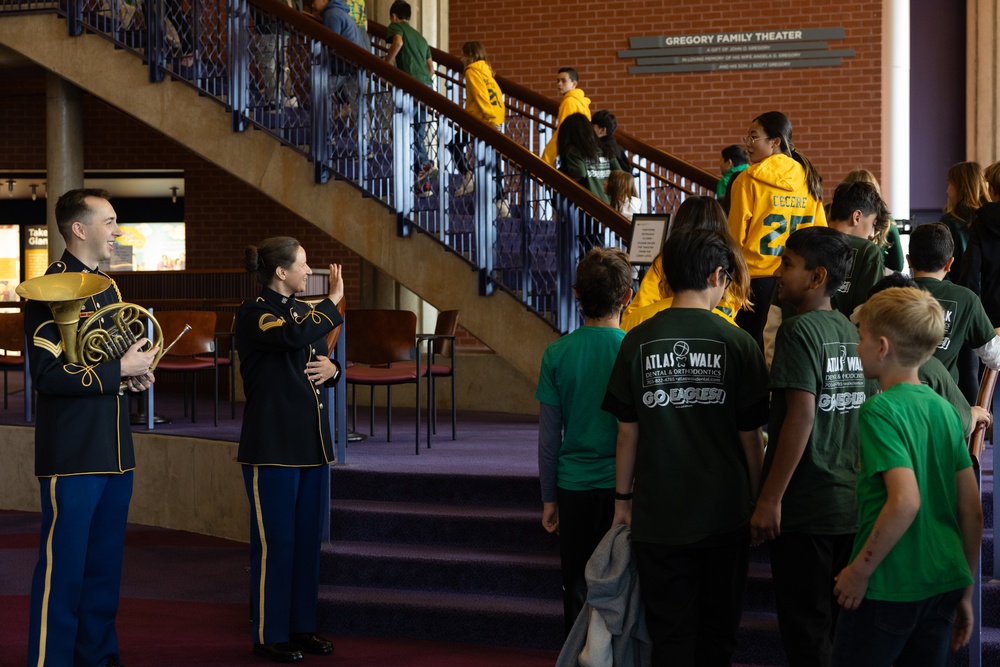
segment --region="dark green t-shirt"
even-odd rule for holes
[[[831,298],[833,308],[850,318],[856,308],[865,303],[872,287],[884,277],[884,262],[882,249],[867,239],[847,234],[850,245],[851,261],[845,282]],[[796,315],[797,311],[794,305],[779,301],[777,287],[772,294],[771,304],[781,305],[782,320],[788,319]]]
[[[750,431],[766,423],[767,371],[759,347],[748,334],[708,310],[670,308],[635,327],[624,339],[613,369],[604,406],[624,422],[637,422],[639,431],[631,524],[632,540],[681,546],[732,533],[747,525],[752,510],[747,462],[738,431]]]
[[[968,402],[949,372],[937,358],[932,355],[919,369],[918,373],[920,381],[928,386],[955,408],[959,415],[962,425],[963,433],[967,434],[971,433],[971,410]]]
[[[432,81],[427,65],[427,61],[431,56],[431,51],[425,38],[407,22],[399,22],[388,25],[386,32],[386,41],[391,44],[395,35],[399,34],[403,41],[402,49],[397,53],[395,61],[398,68],[424,83],[430,85]]]
[[[920,508],[913,522],[872,574],[865,597],[869,599],[906,602],[922,600],[970,585],[973,581],[964,555],[961,535],[956,514],[957,498],[956,473],[971,465],[958,417],[953,407],[925,385],[897,384],[866,402],[860,412],[860,465],[857,480],[859,519],[852,560],[863,547],[887,498],[887,492],[881,473],[894,468],[912,468],[920,494]]]
[[[545,350],[535,398],[542,403],[560,407],[563,423],[563,439],[559,451],[557,485],[566,490],[584,490],[598,488],[613,488],[615,484],[615,455],[618,423],[614,417],[601,409],[609,376],[625,332],[618,328],[585,326],[551,343]]]
[[[815,310],[785,320],[778,331],[771,371],[771,419],[769,425],[769,443],[765,456],[764,471],[765,479],[773,460],[787,413],[785,390],[796,389],[811,393],[816,399],[815,422],[805,450],[782,499],[781,531],[833,535],[855,533],[857,518],[855,491],[858,444],[857,416],[866,396],[865,378],[857,351],[858,335],[856,327],[840,312]]]
[[[954,380],[958,383],[959,377],[957,361],[962,345],[967,344],[974,349],[979,348],[991,341],[997,335],[977,295],[967,288],[949,282],[927,277],[914,278],[918,286],[928,291],[936,298],[943,308],[945,317],[945,336],[934,354],[950,372]]]

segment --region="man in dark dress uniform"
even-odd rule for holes
[[[142,352],[143,338],[120,358],[92,365],[67,361],[62,336],[45,301],[27,302],[24,321],[31,375],[38,393],[35,472],[40,481],[42,522],[39,559],[34,574],[31,594],[28,665],[120,665],[115,620],[118,605],[124,537],[135,464],[127,400],[120,388],[124,380],[131,391],[147,389],[154,380],[148,372],[158,348]],[[57,225],[68,246],[61,259],[50,266],[47,274],[70,272],[99,273],[98,262],[110,259],[115,239],[121,235],[107,191],[87,189],[66,192],[56,204]],[[81,325],[100,308],[122,300],[113,280],[107,290],[86,299],[79,315]]]

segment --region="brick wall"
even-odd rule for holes
[[[481,40],[497,73],[556,99],[555,78],[558,67],[573,66],[580,72],[581,86],[592,100],[592,110],[607,108],[617,114],[622,129],[715,174],[718,168],[719,150],[743,137],[752,118],[768,110],[780,110],[793,121],[795,147],[811,159],[824,177],[827,195],[846,172],[862,166],[871,169],[880,177],[881,0],[785,0],[737,2],[730,0],[623,0],[613,3],[582,0],[574,3],[528,0],[496,0],[492,2],[452,2],[450,6],[450,52],[458,54],[464,41]],[[844,26],[847,39],[830,43],[830,49],[853,49],[856,55],[835,68],[796,69],[764,71],[629,75],[628,67],[636,61],[618,58],[617,51],[629,49],[628,37],[759,30],[835,27]]]
[[[246,184],[151,129],[89,95],[84,95],[84,163],[87,170],[183,170],[185,181],[185,209],[187,240],[187,267],[193,269],[220,268],[242,268],[242,250],[245,245],[278,234],[294,236],[305,247],[313,267],[323,267],[332,260],[343,264],[348,304],[358,304],[360,297],[360,257],[308,222]],[[4,93],[0,111],[5,120],[0,126],[0,163],[5,170],[36,170],[45,168],[45,79],[40,74],[18,78],[7,75],[0,82]]]

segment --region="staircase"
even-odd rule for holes
[[[530,648],[559,648],[562,638],[562,605],[557,538],[544,532],[539,524],[538,478],[406,473],[382,473],[346,468],[332,469],[331,542],[322,553],[319,626],[334,634],[358,634]]]
[[[537,477],[385,472],[336,467],[332,471],[331,543],[322,553],[319,623],[322,630],[335,634],[384,636],[516,647],[558,649],[562,641],[562,609],[557,538],[540,529]],[[743,665],[777,666],[787,664],[779,635],[766,548],[751,549],[751,560],[735,663]],[[992,451],[984,457],[983,500],[984,504],[982,665],[1000,665],[1000,581],[993,580],[993,498]],[[968,648],[956,653],[951,664],[957,667],[970,665]]]

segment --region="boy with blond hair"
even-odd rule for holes
[[[834,667],[888,667],[892,665],[946,665],[952,651],[968,643],[973,628],[972,583],[979,556],[983,519],[979,492],[956,409],[919,380],[919,367],[932,355],[945,334],[944,312],[935,298],[923,290],[899,287],[873,295],[860,311],[860,341],[857,348],[867,378],[878,379],[882,392],[865,402],[858,417],[861,437],[857,487],[859,524],[850,564],[838,574],[834,591],[842,608],[834,645]]]

